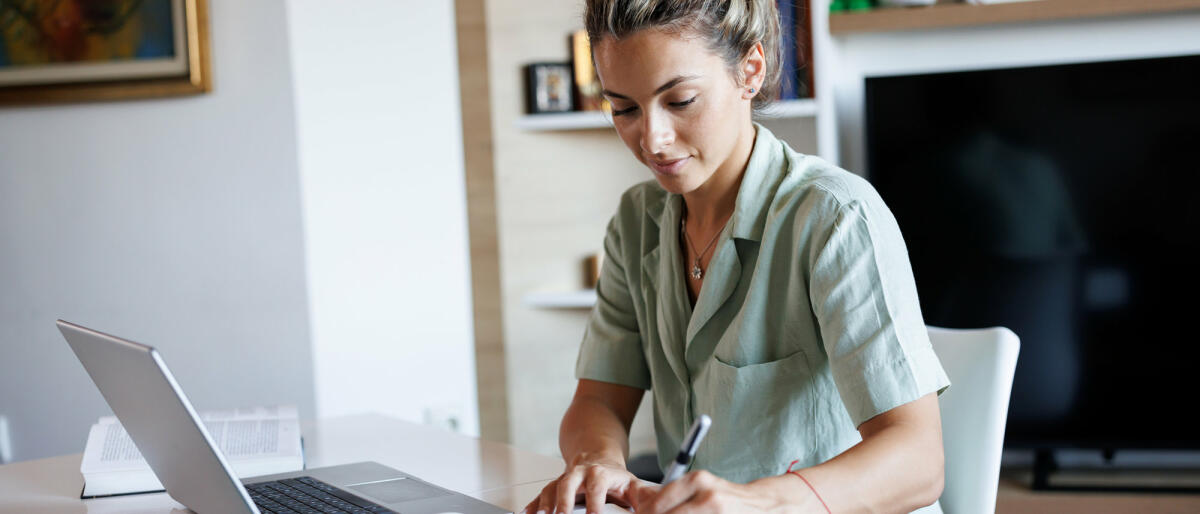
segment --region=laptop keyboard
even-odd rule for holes
[[[255,504],[263,514],[346,514],[394,513],[394,511],[363,499],[308,476],[244,485]]]

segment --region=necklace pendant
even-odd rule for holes
[[[700,280],[702,277],[702,269],[698,265],[694,265],[691,271],[691,277],[695,280]]]

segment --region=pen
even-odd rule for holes
[[[684,440],[676,457],[665,474],[662,485],[666,485],[682,476],[689,465],[698,448],[699,444],[706,434],[711,424],[711,418],[707,415],[702,415],[696,419]]]

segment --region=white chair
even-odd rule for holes
[[[981,514],[995,511],[1002,448],[1011,388],[1019,350],[1019,338],[1011,330],[1001,327],[981,329],[951,329],[927,327],[932,345],[952,384],[939,398],[945,456],[945,486],[939,503],[946,514]]]

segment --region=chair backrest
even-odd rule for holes
[[[1011,330],[1001,327],[981,329],[951,329],[927,327],[933,348],[953,384],[939,397],[945,454],[945,486],[939,503],[946,514],[980,514],[995,511],[1000,464],[1009,399],[1019,348],[1019,339]]]

